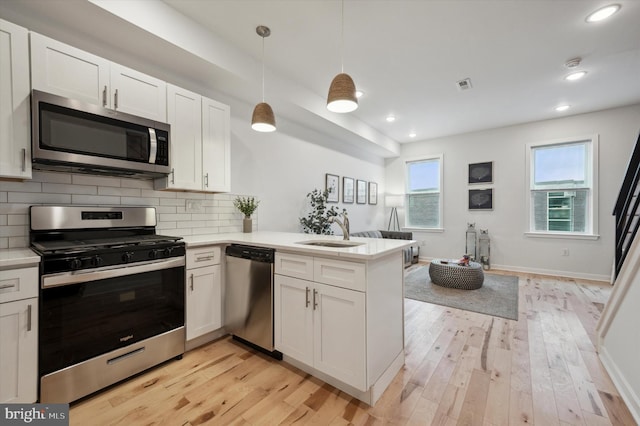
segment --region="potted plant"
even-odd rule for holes
[[[308,213],[307,217],[299,218],[304,233],[313,234],[318,234],[333,235],[333,231],[331,228],[331,222],[329,221],[329,217],[338,215],[338,211],[334,205],[329,208],[326,205],[329,192],[327,190],[323,191],[315,189],[306,195],[309,199],[312,211]]]
[[[252,231],[252,221],[251,216],[255,211],[258,207],[259,201],[254,198],[256,197],[242,197],[238,196],[233,202],[234,205],[240,212],[244,214],[243,225],[243,232],[248,233]]]

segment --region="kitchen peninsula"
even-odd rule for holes
[[[223,252],[222,247],[231,244],[241,244],[275,249],[274,284],[274,347],[283,354],[283,360],[353,396],[371,405],[377,401],[404,363],[403,308],[403,269],[402,249],[415,242],[404,240],[357,238],[345,241],[340,237],[332,236],[275,232],[254,232],[185,237],[188,260],[191,253],[200,252],[206,253],[216,248]]]

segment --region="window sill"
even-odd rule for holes
[[[570,233],[566,233],[536,232],[526,232],[523,234],[527,237],[538,238],[547,238],[564,239],[587,240],[597,240],[601,237],[597,234],[584,234]]]
[[[420,232],[436,233],[440,233],[444,232],[444,228],[421,228],[403,227],[402,229],[403,231]]]

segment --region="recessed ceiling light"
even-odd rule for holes
[[[618,4],[612,4],[599,9],[587,16],[586,21],[590,23],[597,22],[601,21],[608,18],[618,11],[622,7]]]
[[[395,121],[396,117],[392,115],[388,115],[386,118],[386,121],[390,123]]]
[[[561,105],[557,107],[554,109],[558,112],[563,112],[569,109],[570,107],[570,105]]]
[[[579,80],[580,79],[586,75],[588,73],[585,71],[577,71],[566,76],[565,79],[571,81]]]
[[[410,132],[412,133],[409,133],[409,136],[410,138],[414,138],[418,135],[414,132]]]
[[[356,90],[356,98],[359,98],[364,95],[364,92],[360,90]]]

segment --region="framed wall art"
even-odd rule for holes
[[[325,189],[328,191],[328,195],[327,202],[339,203],[339,176],[331,174],[326,174],[325,185]]]
[[[343,203],[354,203],[354,179],[349,177],[343,177]]]
[[[368,188],[369,194],[368,203],[373,205],[377,204],[377,183],[373,182],[369,182],[369,186]]]
[[[471,184],[481,183],[484,184],[493,183],[493,162],[485,162],[479,163],[469,164],[468,169],[468,183]]]
[[[367,182],[363,180],[357,180],[356,183],[356,203],[359,204],[366,204],[367,200]]]
[[[488,189],[481,189],[469,190],[469,198],[468,200],[469,210],[493,210],[493,189],[492,188]]]

